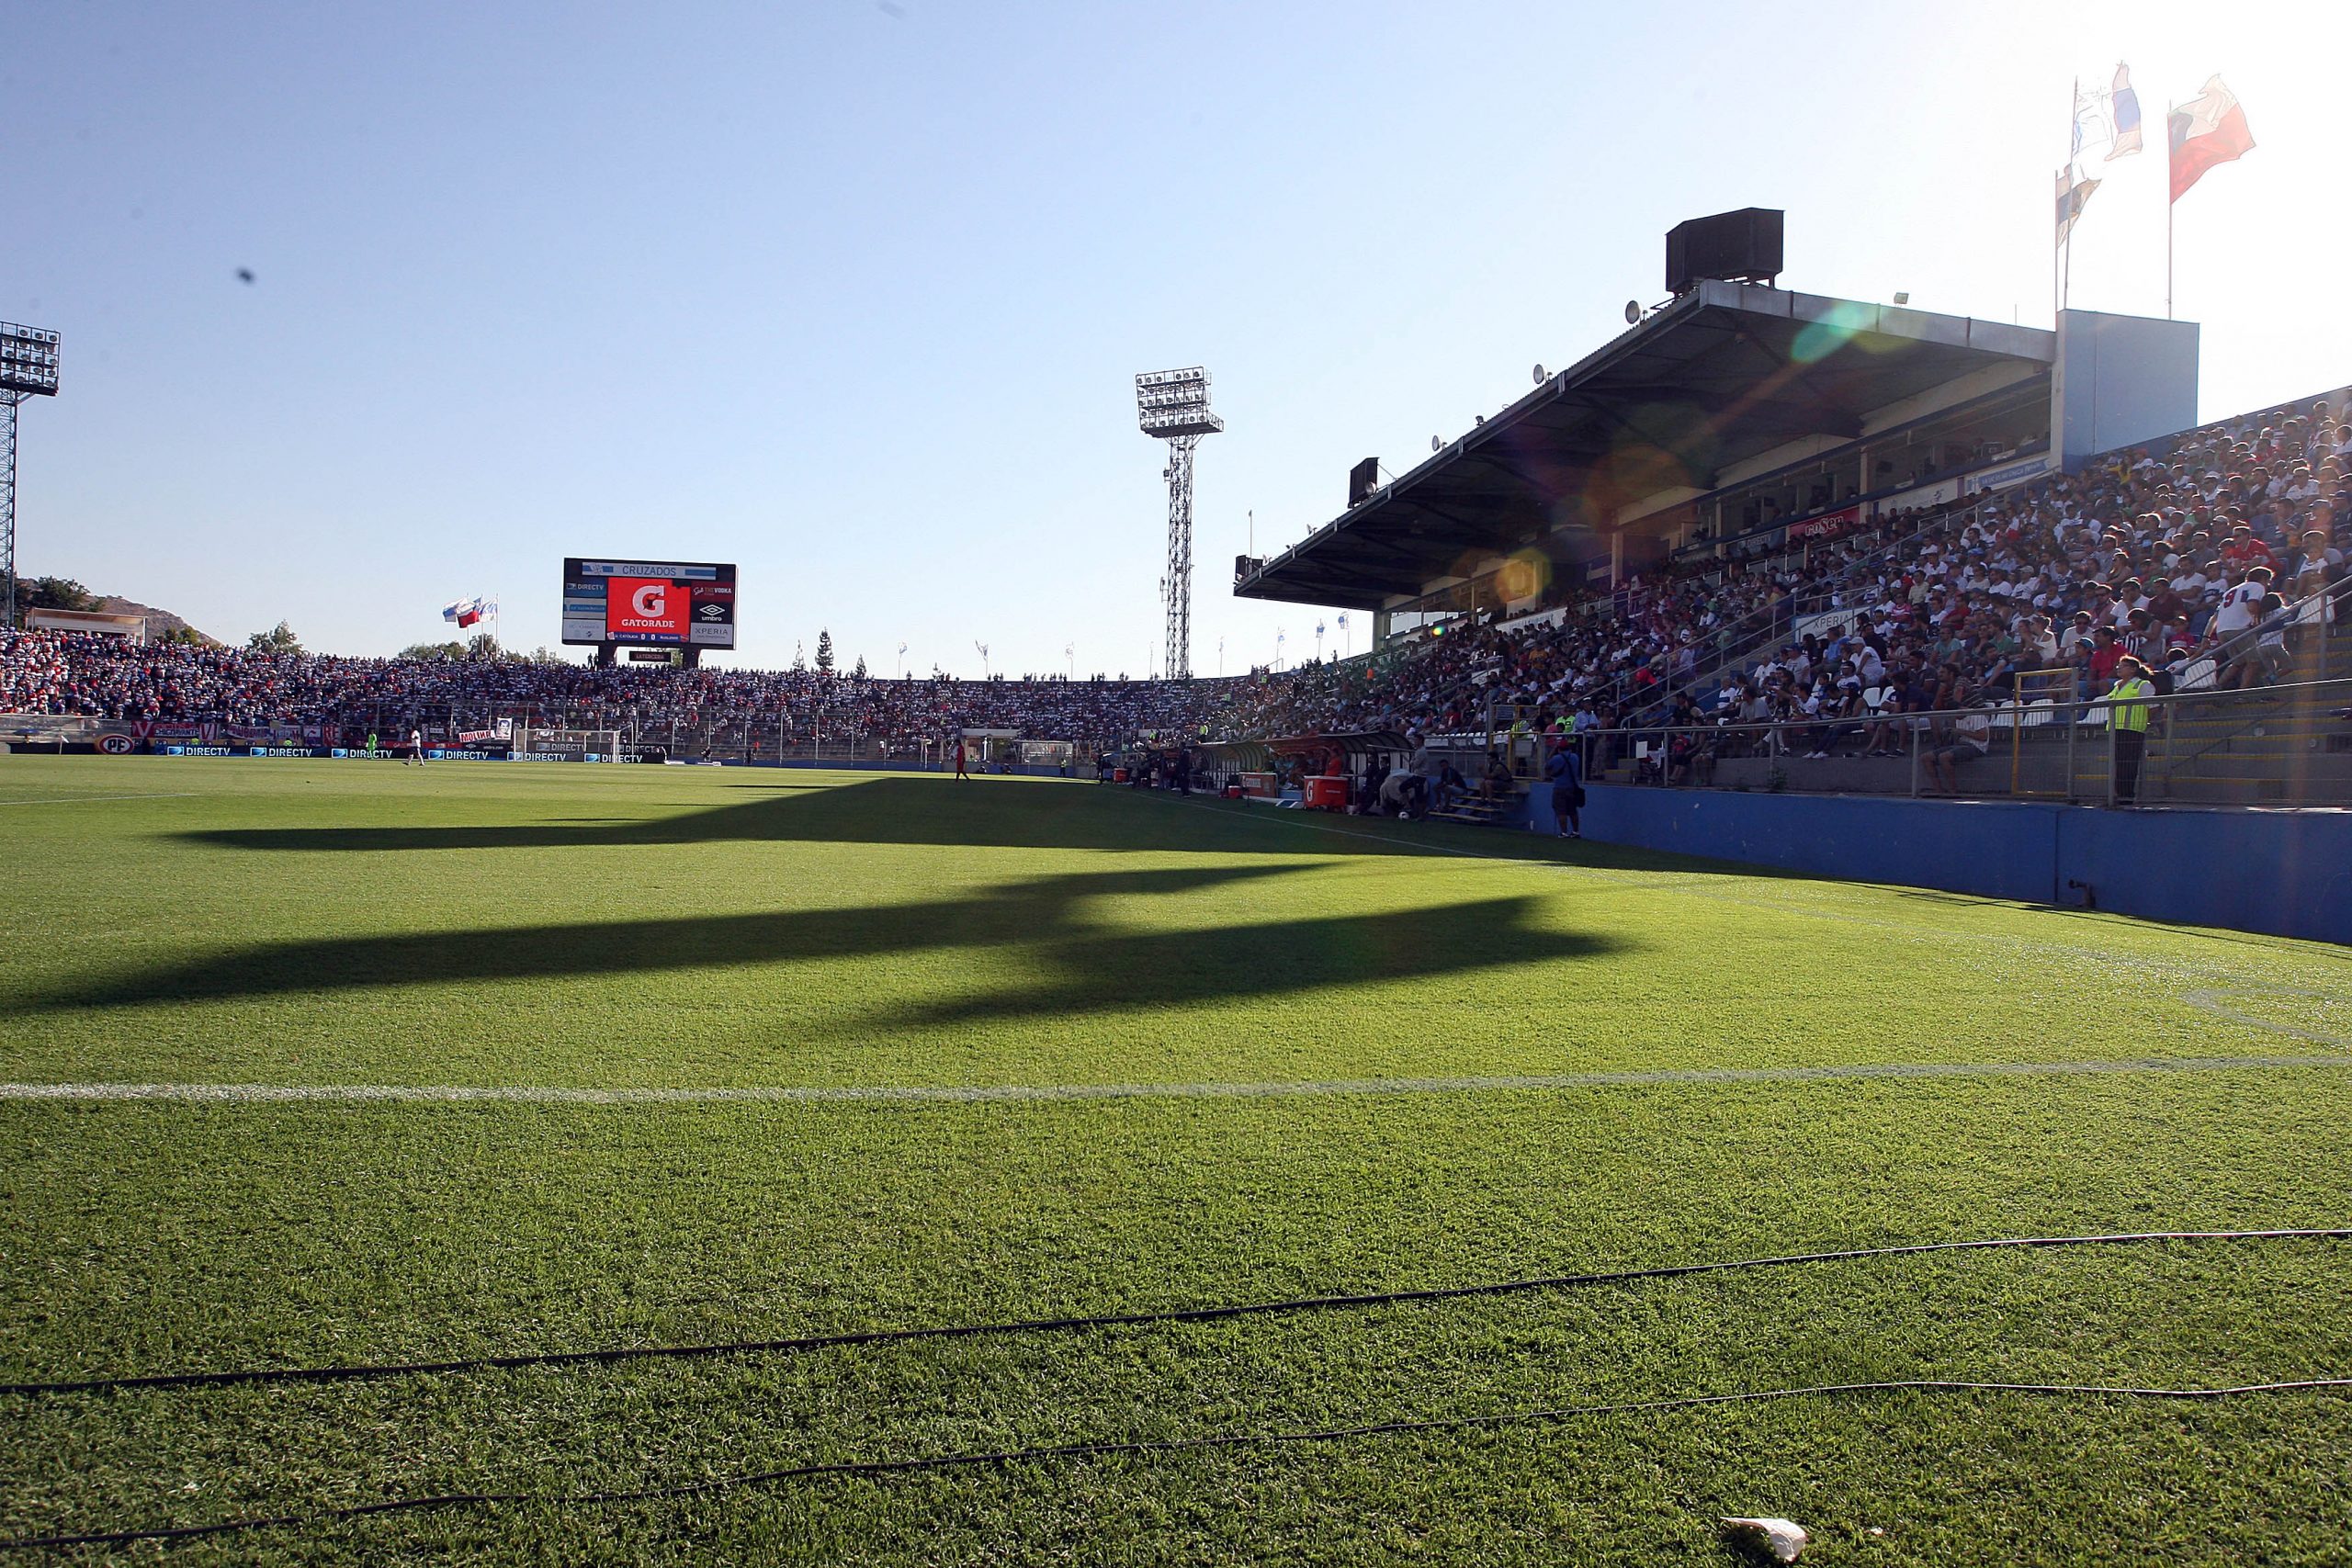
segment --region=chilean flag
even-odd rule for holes
[[[2200,95],[2173,109],[2168,118],[2171,200],[2176,203],[2211,167],[2237,159],[2255,146],[2242,106],[2218,75],[2210,78]]]

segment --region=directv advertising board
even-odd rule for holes
[[[566,558],[565,561],[561,641],[567,645],[691,646],[725,649],[735,646],[736,566],[729,564]]]

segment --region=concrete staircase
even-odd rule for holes
[[[2352,704],[2352,680],[2256,690],[2242,702],[2176,712],[2148,742],[2147,798],[2182,803],[2288,806],[2352,804],[2352,721],[2340,716]]]
[[[1449,809],[1429,813],[1432,819],[1478,826],[1503,827],[1514,825],[1521,812],[1524,791],[1516,790],[1487,800],[1472,794]]]

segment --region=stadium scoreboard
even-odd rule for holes
[[[735,646],[736,568],[733,564],[566,558],[560,638],[565,645],[677,647],[731,649]]]

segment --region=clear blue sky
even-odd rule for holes
[[[2075,304],[2162,310],[2163,107],[2221,72],[2245,103],[2259,148],[2208,177],[2179,207],[2178,313],[2205,322],[2203,405],[2209,417],[2352,379],[2352,314],[2341,310],[2347,6],[1797,6],[874,4],[15,4],[0,8],[0,315],[63,333],[64,390],[23,413],[19,565],[175,609],[229,638],[288,619],[314,649],[371,654],[441,635],[446,600],[496,594],[509,643],[554,643],[564,553],[643,553],[741,563],[742,662],[783,663],[829,625],[843,659],[977,673],[980,640],[999,670],[1142,671],[1155,656],[1164,518],[1159,447],[1134,428],[1134,372],[1205,363],[1230,428],[1201,449],[1195,670],[1312,651],[1317,611],[1233,601],[1230,558],[1289,541],[1340,510],[1348,466],[1375,453],[1395,469],[1620,331],[1623,302],[1660,296],[1661,233],[1679,219],[1750,203],[1788,209],[1788,287],[2041,325],[2051,319],[2049,218],[2072,81],[2132,63],[2151,139],[2091,202],[2074,269]]]

